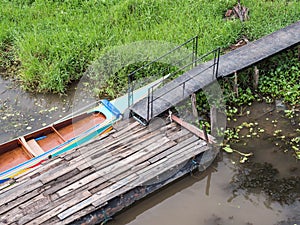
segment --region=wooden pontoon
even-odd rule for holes
[[[69,151],[43,163],[43,166],[34,169],[15,178],[13,185],[7,183],[0,186],[0,223],[9,224],[99,224],[129,205],[153,192],[204,164],[203,152],[211,153],[210,158],[206,161],[209,166],[217,153],[208,144],[197,135],[202,136],[202,132],[194,126],[195,134],[174,122],[167,121],[164,117],[154,121],[147,127],[141,125],[132,119],[117,122],[109,133],[92,140],[83,146],[72,151]]]

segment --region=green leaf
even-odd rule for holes
[[[233,149],[227,146],[222,149],[228,153],[233,153]]]

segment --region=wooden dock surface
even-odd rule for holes
[[[219,64],[218,77],[222,77],[230,75],[236,71],[239,71],[257,63],[278,53],[294,46],[300,43],[300,21],[293,24],[268,35],[221,56],[220,55]],[[146,98],[131,106],[131,111],[143,120],[147,122],[154,117],[174,106],[194,93],[214,82],[216,78],[213,74],[213,68],[206,69],[214,62],[210,61],[199,65],[158,89],[154,91],[154,95],[153,110],[150,105],[149,111],[153,111],[152,115],[149,119],[147,110],[148,106],[148,99]]]
[[[207,143],[174,122],[162,125],[161,121],[167,121],[165,117],[157,123],[153,123],[147,127],[142,126],[132,119],[122,121],[116,124],[110,133],[91,141],[82,147],[59,156],[43,163],[43,165],[16,178],[14,184],[10,186],[0,186],[0,224],[66,224],[75,223],[82,224],[77,221],[85,217],[84,224],[91,224],[105,219],[138,199],[159,188],[163,184],[170,182],[183,173],[179,168],[181,164],[186,167],[185,171],[189,171],[188,162],[201,153],[209,149]],[[166,173],[171,180],[165,182],[163,177]],[[91,217],[92,213],[99,216]]]

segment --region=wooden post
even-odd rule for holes
[[[258,87],[259,77],[259,71],[256,65],[254,68],[253,82],[253,86],[256,91]]]
[[[203,122],[202,127],[202,129],[204,133],[205,140],[208,144],[209,142],[208,136],[205,124]]]
[[[216,135],[216,130],[218,126],[217,123],[217,110],[216,105],[215,107],[214,105],[210,107],[210,118],[211,128],[211,132],[212,136]]]
[[[237,72],[234,72],[234,91],[237,97],[239,97],[238,88],[238,83]]]
[[[198,121],[198,114],[196,100],[196,95],[194,92],[191,96],[192,110],[193,115]]]
[[[211,176],[212,172],[209,172],[207,177],[206,190],[205,192],[207,196],[209,196],[209,192],[211,181]]]

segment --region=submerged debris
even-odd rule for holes
[[[300,176],[285,178],[279,178],[278,174],[278,170],[274,168],[271,164],[267,163],[245,163],[246,168],[242,168],[235,178],[235,182],[237,186],[237,189],[243,189],[249,192],[258,192],[262,191],[269,197],[271,201],[277,201],[283,204],[291,204],[295,202],[300,200]]]

